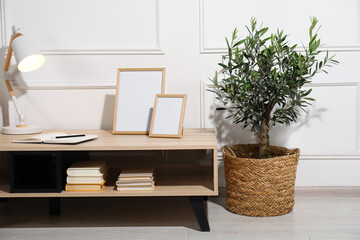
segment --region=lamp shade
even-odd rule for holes
[[[18,67],[19,71],[24,72],[29,72],[35,70],[43,65],[45,61],[45,57],[41,53],[39,49],[35,47],[35,46],[29,39],[22,35],[14,39],[11,44],[14,52],[15,58],[18,64]]]

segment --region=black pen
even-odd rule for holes
[[[80,137],[83,137],[87,135],[84,134],[75,134],[77,135],[72,135],[58,136],[55,137],[56,139],[63,138]]]

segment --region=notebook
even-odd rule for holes
[[[154,169],[150,168],[131,168],[127,169],[123,169],[120,174],[118,178],[118,180],[133,178],[141,178],[145,179],[148,178],[148,179],[152,178],[154,173]]]
[[[76,162],[67,169],[67,175],[70,176],[97,176],[102,178],[104,174],[106,171],[106,161],[92,160],[90,161],[78,161]]]
[[[154,190],[154,186],[153,184],[149,186],[131,186],[125,187],[117,186],[116,190],[117,189],[119,191],[129,191],[136,190],[134,191],[145,190]]]
[[[106,178],[106,174],[103,176],[67,176],[67,180],[66,178],[67,183],[76,184],[101,184]]]
[[[76,135],[80,135],[78,134],[69,134],[58,132],[56,133],[52,133],[40,134],[32,136],[29,137],[21,140],[14,140],[11,142],[16,143],[35,143],[42,144],[40,143],[49,144],[76,144],[92,140],[98,138],[98,136],[96,135],[88,135],[76,137],[70,137],[71,136]],[[69,136],[69,137],[63,138],[55,138],[58,137],[63,137],[65,136]]]
[[[68,191],[100,191],[104,189],[105,185],[104,186],[105,182],[104,180],[101,184],[71,184],[67,183],[65,187],[65,190]]]

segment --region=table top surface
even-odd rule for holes
[[[78,133],[83,134],[91,134],[98,135],[98,139],[73,145],[65,144],[47,144],[25,143],[12,143],[12,140],[22,140],[34,135],[10,135],[0,134],[0,151],[89,151],[134,150],[158,150],[201,149],[217,149],[217,142],[214,129],[184,129],[183,138],[151,138],[147,135],[113,135],[111,130],[45,130],[40,134],[55,132],[60,132],[70,134]]]

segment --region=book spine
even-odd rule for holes
[[[95,190],[76,190],[68,189],[67,184],[65,187],[65,191],[79,192],[79,191],[83,192],[84,191],[88,192],[89,191],[102,191],[105,187],[105,185],[102,185],[101,189]]]

